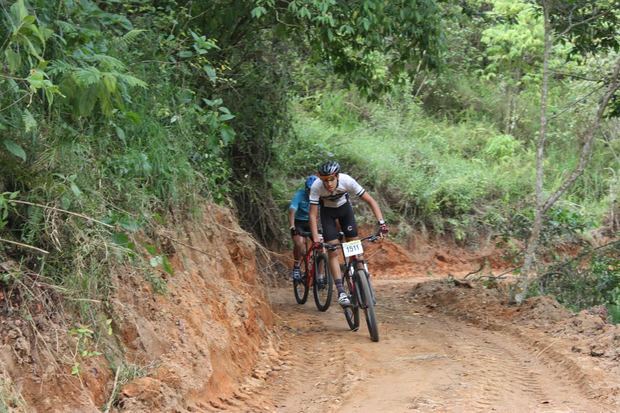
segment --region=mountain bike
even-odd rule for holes
[[[328,309],[332,301],[333,285],[333,279],[329,267],[327,256],[322,248],[312,246],[308,247],[308,239],[312,235],[308,232],[299,233],[306,238],[304,243],[305,247],[305,251],[302,261],[302,275],[300,280],[294,280],[293,284],[295,299],[298,304],[305,304],[310,288],[312,288],[315,303],[318,310],[323,312]]]
[[[360,322],[359,311],[361,308],[364,313],[371,340],[375,342],[379,341],[379,334],[375,311],[376,299],[374,291],[371,284],[366,260],[360,257],[363,252],[363,242],[374,242],[380,239],[379,233],[361,239],[342,243],[337,245],[325,244],[326,248],[332,250],[341,249],[344,258],[343,275],[343,285],[352,305],[343,307],[346,320],[351,330],[358,331]]]

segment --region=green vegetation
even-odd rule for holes
[[[429,67],[437,64],[441,45],[438,9],[433,0],[414,3],[370,0],[342,3],[319,0],[296,1],[285,7],[272,1],[120,1],[0,0],[0,230],[0,291],[11,304],[2,315],[30,319],[36,305],[43,305],[43,315],[52,319],[60,313],[84,329],[71,330],[78,345],[72,358],[73,373],[79,376],[81,359],[102,353],[114,364],[118,364],[116,346],[106,338],[112,316],[107,305],[112,286],[110,272],[122,264],[133,266],[150,282],[155,293],[166,294],[166,278],[173,275],[166,244],[157,234],[157,226],[192,217],[205,200],[236,204],[241,222],[262,240],[277,243],[281,234],[279,212],[272,196],[271,174],[275,140],[291,136],[290,101],[294,87],[293,62],[331,61],[331,70],[370,95],[378,95],[390,88],[392,80],[411,70],[406,60],[419,58]]]
[[[157,293],[166,294],[166,278],[174,275],[165,244],[155,230],[174,219],[192,219],[205,199],[234,206],[244,227],[266,244],[282,245],[284,211],[295,186],[325,158],[336,158],[381,200],[391,225],[398,227],[402,237],[422,228],[467,243],[489,234],[499,241],[527,240],[535,217],[535,151],[540,122],[544,30],[543,3],[501,0],[452,2],[359,0],[223,1],[11,0],[0,3],[0,287],[12,293],[23,317],[36,297],[45,296],[49,312],[67,310],[92,332],[92,344],[108,330],[105,304],[111,287],[110,270],[120,263],[136,266]],[[556,4],[549,15],[554,38],[551,53],[544,191],[552,194],[579,161],[580,142],[589,129],[602,89],[610,84],[610,74],[618,57],[620,11],[615,1],[578,1]],[[543,253],[551,253],[558,242],[587,239],[587,231],[598,228],[609,235],[619,230],[617,202],[620,185],[619,99],[615,96],[607,109],[586,170],[546,215],[541,239]],[[613,285],[619,267],[611,262],[609,272],[592,260],[592,278],[606,285],[599,301],[619,304]],[[32,279],[44,281],[41,293],[30,290]]]
[[[26,404],[22,397],[16,390],[15,386],[12,380],[4,375],[0,376],[0,413],[16,413],[27,412]]]
[[[570,308],[576,311],[602,305],[607,307],[609,315],[615,323],[620,323],[620,258],[620,242],[616,242],[595,250],[589,250],[568,261],[552,265],[539,279],[535,294],[552,294],[562,303],[566,304]]]
[[[414,103],[366,103],[350,96],[336,95],[321,99],[309,107],[309,100],[298,106],[298,134],[302,144],[293,143],[283,152],[296,154],[300,161],[312,151],[307,150],[314,145],[315,155],[311,162],[305,162],[308,167],[314,166],[318,160],[331,154],[345,164],[345,170],[358,177],[367,186],[376,188],[376,192],[384,198],[391,211],[391,220],[431,226],[437,233],[451,230],[459,238],[464,238],[464,229],[474,229],[474,220],[482,219],[495,208],[509,207],[530,192],[531,165],[519,143],[510,136],[503,135],[490,124],[473,120],[457,124],[446,121],[438,121],[428,116]]]

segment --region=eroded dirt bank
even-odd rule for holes
[[[119,266],[112,274],[112,291],[105,317],[110,320],[111,335],[101,334],[91,340],[69,332],[94,325],[78,326],[57,304],[23,300],[13,291],[0,291],[0,412],[4,408],[16,412],[98,412],[103,411],[148,412],[201,411],[207,409],[212,398],[233,395],[239,381],[250,374],[254,365],[273,351],[273,313],[258,271],[256,243],[239,226],[229,210],[212,205],[206,207],[201,222],[188,223],[149,236],[139,235],[143,242],[156,243],[167,254],[174,268],[173,276],[161,271],[157,274],[165,284],[166,293],[155,292],[153,283],[129,266]],[[25,279],[28,289],[46,293],[40,279]],[[105,319],[93,322],[107,323]]]

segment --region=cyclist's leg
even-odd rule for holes
[[[322,226],[324,242],[334,245],[339,244],[338,233],[336,226],[336,221],[337,217],[335,213],[337,212],[337,208],[328,208],[321,206],[320,213],[321,226]],[[339,255],[339,250],[329,250],[328,253],[329,266],[334,280],[340,280],[342,277],[338,261]]]
[[[306,237],[299,235],[295,235],[293,238],[294,245],[293,249],[294,261],[294,267],[299,268],[301,261],[305,259],[306,247],[307,249]],[[298,234],[305,232],[309,232],[309,225],[308,221],[295,220],[295,227]]]
[[[357,226],[354,213],[350,202],[345,203],[345,204],[338,208],[339,212],[339,219],[341,230],[344,234],[347,240],[352,240],[358,238],[358,233]]]
[[[323,233],[324,241],[332,245],[336,245],[340,243],[338,236],[337,220],[338,222],[342,214],[346,212],[346,208],[341,207],[335,208],[321,208],[321,221],[323,229]],[[350,305],[350,300],[344,288],[342,274],[339,262],[339,258],[341,254],[339,249],[328,251],[328,258],[330,268],[338,294],[338,300],[341,305],[346,306]]]
[[[294,246],[293,257],[294,255],[294,261],[296,265],[298,265],[302,258],[303,260],[304,246],[304,239],[303,237],[299,235],[295,235],[293,238]]]
[[[358,233],[357,226],[354,213],[350,203],[346,203],[348,204],[343,205],[344,210],[340,222],[342,230],[345,236],[345,239],[347,242],[359,239]],[[357,256],[359,264],[356,269],[362,269],[364,264],[360,261],[363,260],[363,253]]]

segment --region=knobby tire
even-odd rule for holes
[[[313,293],[316,306],[318,310],[323,312],[328,309],[332,301],[333,283],[331,272],[329,268],[328,260],[326,254],[319,254],[316,258],[314,262],[315,267],[313,287]]]
[[[368,273],[364,270],[357,270],[356,274],[357,276],[357,286],[359,289],[359,296],[362,301],[361,305],[364,311],[367,325],[371,340],[374,342],[379,342],[379,333],[376,319],[373,295],[368,277]]]
[[[343,285],[345,289],[345,292],[349,295],[351,302],[351,306],[345,307],[343,309],[347,323],[349,327],[352,331],[358,331],[360,322],[359,309],[357,295],[354,291],[352,283],[351,277],[345,274],[344,277],[344,281]],[[346,268],[345,271],[349,271]]]
[[[303,264],[303,268],[301,280],[293,280],[293,286],[295,298],[297,303],[301,305],[306,303],[308,296],[309,291],[307,278],[309,275],[308,267],[305,259],[302,259]]]

